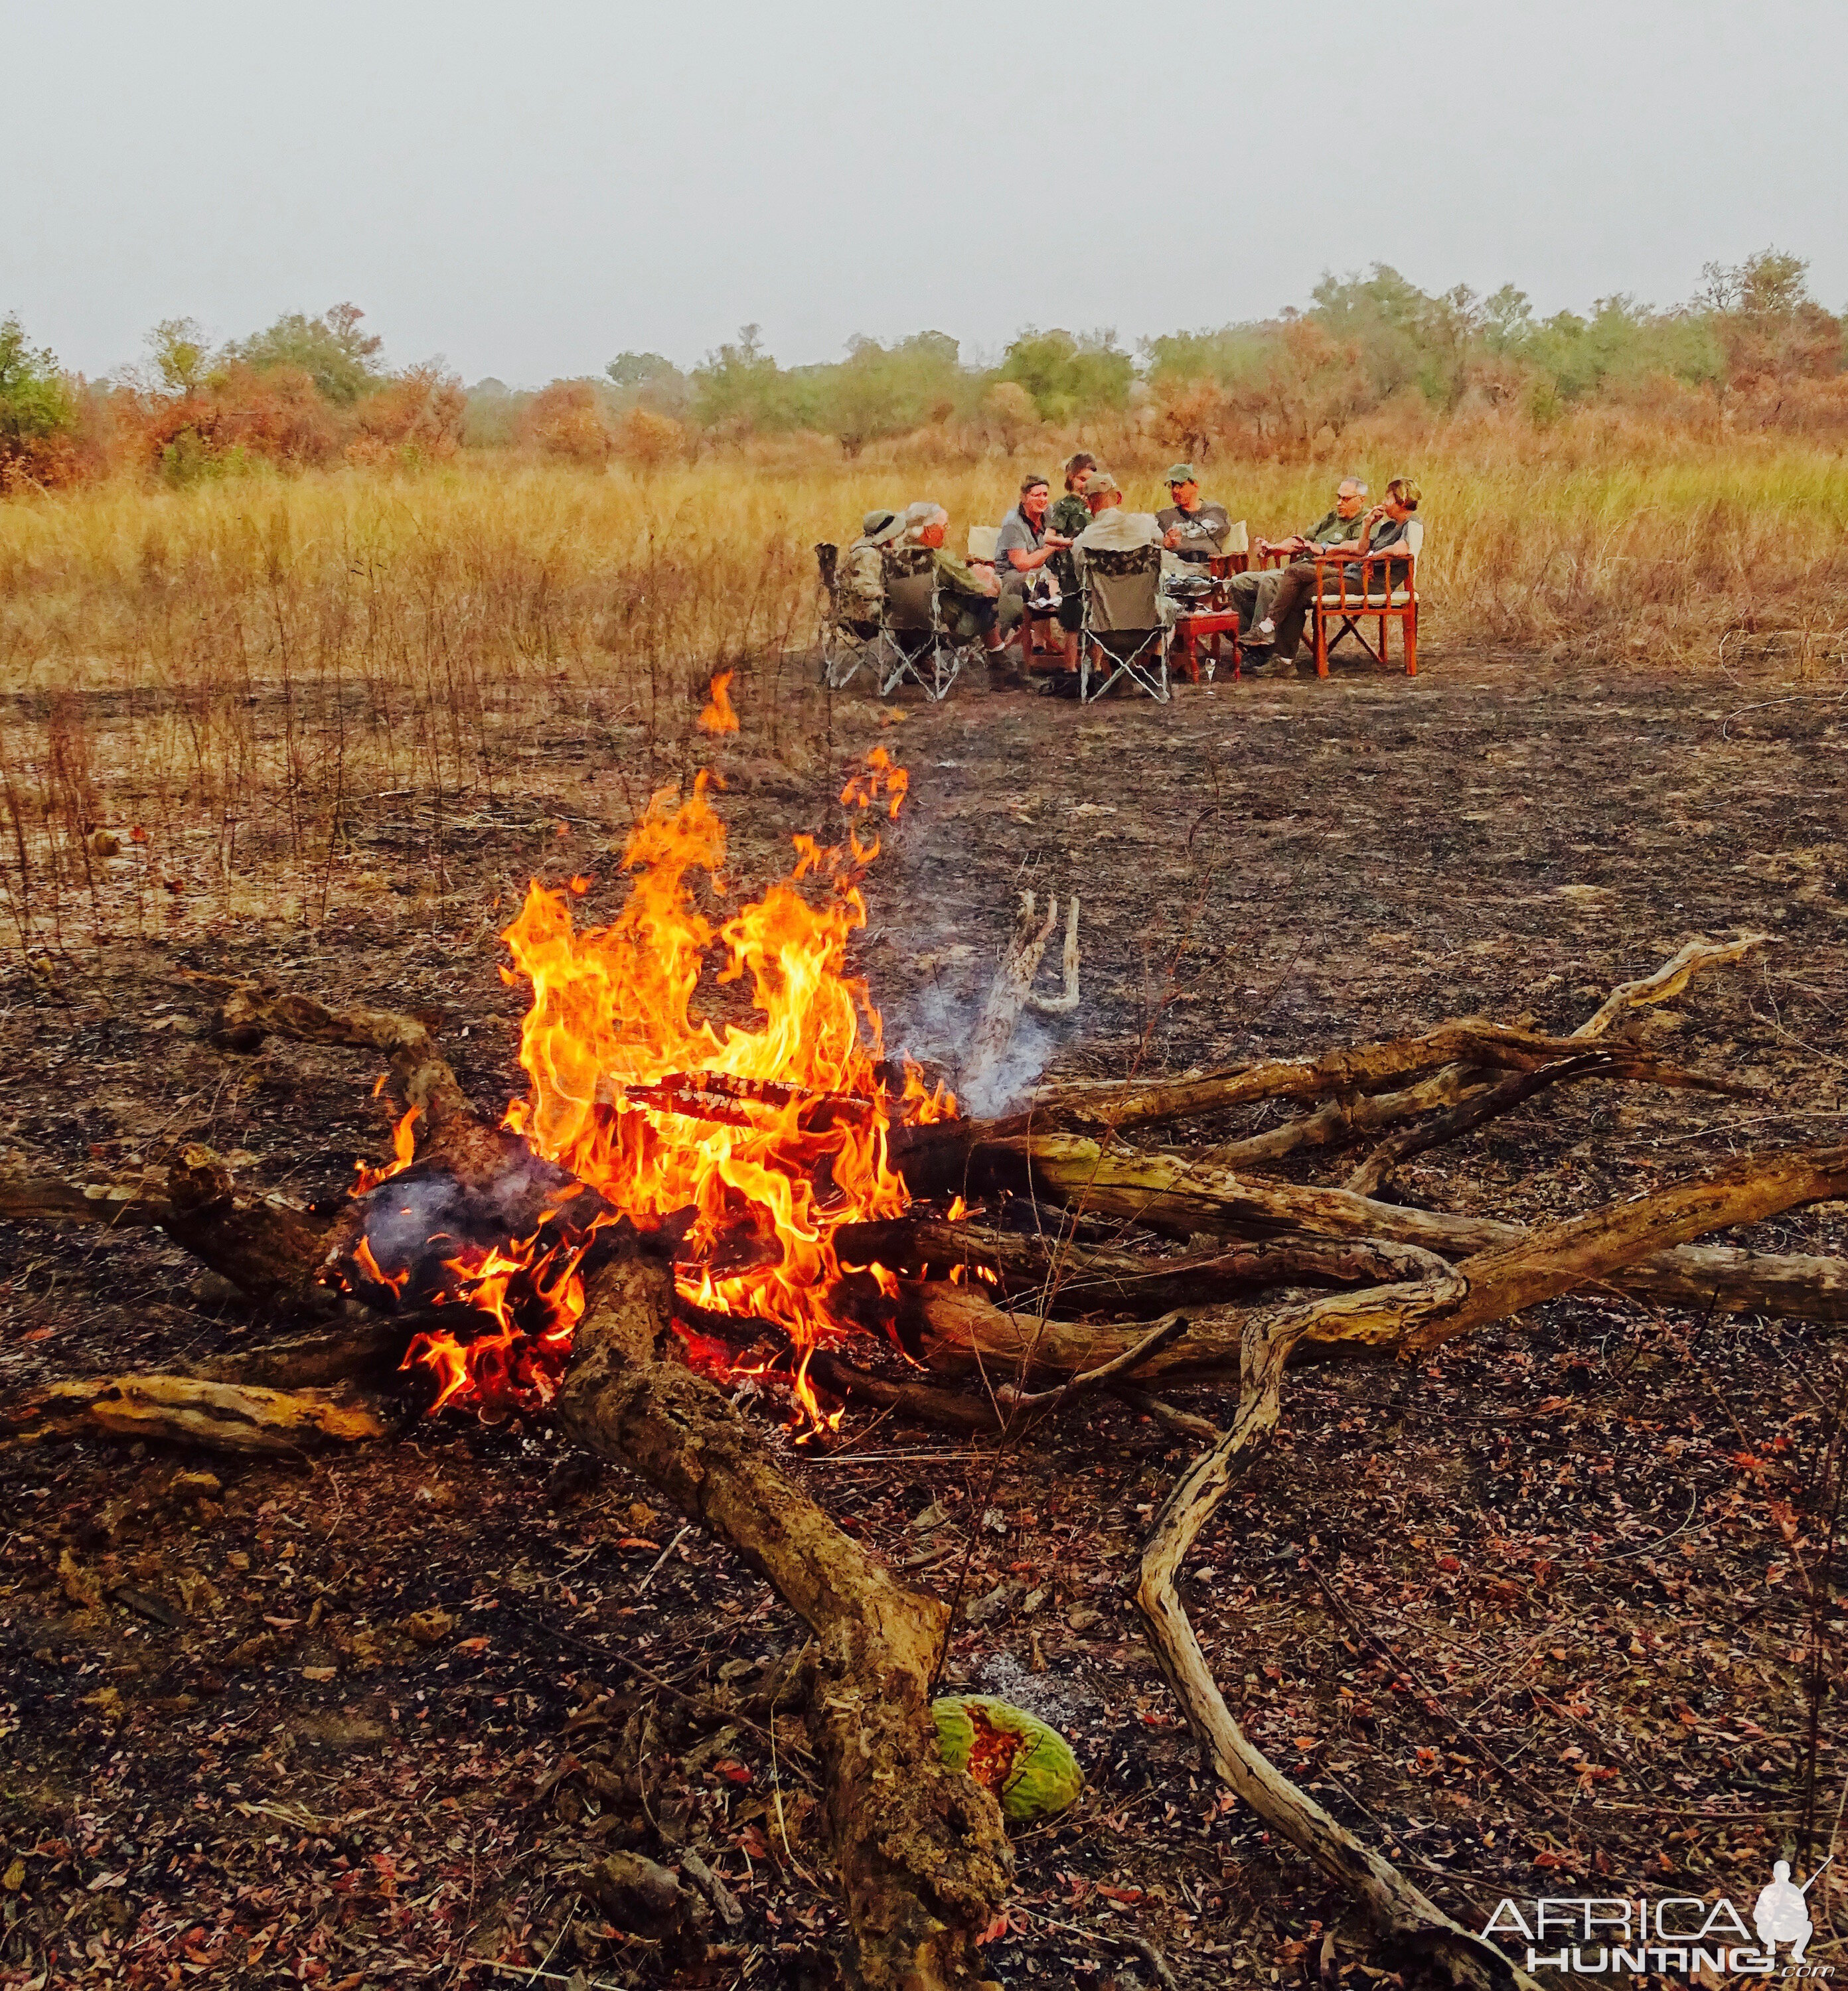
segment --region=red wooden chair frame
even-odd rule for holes
[[[1350,635],[1378,667],[1390,669],[1388,625],[1396,620],[1402,625],[1405,676],[1417,676],[1417,552],[1400,545],[1381,553],[1363,555],[1323,553],[1316,555],[1317,580],[1312,607],[1315,657],[1318,677],[1328,677],[1329,654]],[[1377,650],[1356,625],[1360,620],[1376,618],[1380,624]],[[1322,570],[1330,566],[1337,569],[1333,601],[1325,599],[1330,591]],[[1404,602],[1394,601],[1400,588],[1392,572],[1394,563],[1404,569]],[[1352,564],[1361,567],[1359,580],[1349,581],[1345,570]],[[1328,635],[1329,621],[1336,618],[1341,625],[1331,642]]]

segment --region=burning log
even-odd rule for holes
[[[558,1413],[565,1428],[584,1448],[630,1465],[757,1570],[814,1632],[820,1649],[812,1700],[812,1731],[827,1781],[826,1825],[849,1920],[851,1980],[883,1991],[965,1985],[978,1976],[974,1942],[1004,1901],[1012,1863],[993,1799],[940,1758],[928,1691],[948,1633],[948,1608],[935,1599],[900,1586],[782,1473],[766,1445],[714,1384],[669,1360],[672,1285],[665,1266],[631,1250],[592,1273]]]
[[[407,1014],[358,1006],[337,1012],[304,995],[283,994],[261,984],[232,983],[221,1006],[215,1036],[226,1049],[254,1052],[270,1034],[282,1035],[300,1041],[377,1050],[390,1057],[389,1084],[402,1111],[417,1115],[420,1147],[427,1157],[441,1155],[460,1173],[490,1174],[502,1149],[495,1130],[483,1125],[421,1019]]]
[[[1077,1242],[1063,1237],[997,1231],[973,1223],[906,1218],[846,1226],[836,1234],[837,1247],[845,1261],[873,1262],[920,1280],[947,1275],[958,1264],[994,1273],[999,1292],[1023,1295],[1043,1292],[1063,1312],[1114,1314],[1208,1303],[1238,1293],[1288,1285],[1339,1285],[1375,1283],[1425,1275],[1444,1266],[1436,1255],[1414,1246],[1374,1238],[1336,1239],[1302,1234],[1229,1244],[1223,1250],[1166,1258]]]

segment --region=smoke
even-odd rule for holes
[[[448,1171],[413,1167],[380,1183],[362,1197],[365,1241],[377,1267],[391,1275],[410,1271],[400,1305],[427,1302],[454,1285],[444,1263],[471,1247],[481,1250],[532,1236],[553,1212],[563,1218],[562,1229],[584,1228],[602,1202],[563,1169],[509,1142],[505,1166],[485,1182],[465,1181]],[[573,1203],[583,1199],[583,1226],[573,1224]]]
[[[892,1041],[914,1059],[944,1068],[961,1110],[981,1118],[993,1117],[1023,1100],[1033,1087],[1059,1044],[1053,1030],[1029,1013],[1021,1014],[1002,1063],[984,1083],[968,1089],[961,1080],[964,1055],[982,1009],[984,993],[940,978],[927,983],[909,999],[892,1006],[887,1018]]]

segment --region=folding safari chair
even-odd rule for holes
[[[883,609],[879,628],[880,695],[889,696],[907,675],[915,680],[928,699],[937,702],[948,694],[966,656],[981,646],[975,642],[958,642],[951,634],[943,613],[934,556],[930,548],[912,546],[881,549],[885,585]]]
[[[1318,585],[1313,606],[1314,645],[1317,674],[1326,678],[1329,654],[1350,635],[1377,665],[1390,669],[1388,624],[1398,621],[1403,631],[1405,675],[1417,675],[1417,597],[1415,570],[1424,531],[1421,520],[1410,519],[1403,539],[1387,550],[1363,557],[1324,556],[1318,559]],[[1379,627],[1378,647],[1376,650],[1356,625],[1359,621],[1377,618]],[[1361,570],[1357,579],[1349,580],[1346,570],[1357,564]],[[1331,621],[1339,625],[1331,640],[1328,632]],[[1392,570],[1394,562],[1404,571],[1396,576]]]
[[[815,546],[824,600],[820,640],[822,679],[831,689],[843,689],[864,665],[876,677],[879,674],[879,625],[876,622],[844,613],[839,585],[839,548],[824,542]]]
[[[1082,703],[1102,696],[1125,676],[1159,703],[1169,700],[1168,662],[1171,631],[1162,615],[1161,597],[1162,548],[1156,545],[1120,550],[1084,550],[1084,600],[1081,640],[1080,695]],[[1093,689],[1091,682],[1094,655],[1104,680]]]

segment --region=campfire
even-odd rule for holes
[[[583,1263],[599,1230],[619,1219],[671,1241],[677,1289],[690,1308],[767,1324],[786,1338],[789,1380],[801,1418],[816,1429],[839,1418],[821,1406],[805,1373],[813,1353],[855,1327],[829,1300],[848,1269],[889,1278],[876,1264],[842,1265],[836,1243],[843,1225],[903,1216],[912,1201],[890,1157],[892,1129],[950,1118],[955,1101],[914,1064],[885,1060],[880,1016],[863,983],[846,973],[848,944],[867,917],[861,883],[880,848],[876,823],[898,818],[907,774],[876,747],[839,796],[853,816],[839,846],[798,835],[791,873],[716,924],[700,907],[720,890],[727,841],[703,774],[683,802],[658,796],[624,849],[628,896],[609,925],[580,928],[573,905],[590,887],[580,877],[565,892],[534,884],[504,938],[513,957],[505,978],[531,985],[519,1054],[529,1087],[504,1118],[512,1142],[491,1179],[475,1183],[417,1160],[416,1105],[398,1122],[393,1163],[360,1173],[358,1234],[332,1270],[358,1298],[389,1312],[441,1308],[472,1318],[418,1333],[406,1356],[435,1381],[432,1407],[542,1407],[556,1393],[584,1303]],[[749,984],[756,1023],[716,1028],[697,1010],[706,987]]]
[[[1208,1769],[1399,1938],[1422,1945],[1458,1985],[1506,1986],[1520,1974],[1271,1764],[1241,1730],[1212,1677],[1177,1587],[1186,1555],[1277,1426],[1293,1360],[1407,1357],[1587,1285],[1705,1311],[1848,1318],[1843,1262],[1697,1243],[1704,1235],[1848,1193],[1848,1148],[1798,1148],[1754,1155],[1538,1228],[1390,1198],[1407,1162],[1563,1087],[1598,1082],[1745,1091],[1723,1074],[1683,1067],[1624,1033],[1637,1013],[1769,943],[1763,934],[1691,943],[1560,1036],[1469,1017],[1410,1036],[1183,1075],[1037,1086],[998,1118],[972,1118],[917,1067],[887,1059],[878,1010],[846,967],[882,826],[899,815],[906,775],[877,749],[840,791],[849,820],[838,843],[798,837],[789,875],[722,917],[725,839],[707,781],[651,805],[625,849],[628,896],[607,925],[580,924],[589,883],[532,889],[506,932],[509,981],[531,987],[519,1050],[527,1087],[496,1125],[479,1116],[422,1022],[243,983],[221,985],[216,1041],[233,1056],[278,1035],[383,1053],[396,1125],[391,1161],[365,1169],[337,1213],[245,1192],[209,1149],[185,1146],[165,1169],[121,1183],[0,1172],[0,1217],[159,1227],[290,1332],[189,1373],[60,1382],[5,1414],[13,1443],[87,1432],[291,1453],[385,1436],[407,1414],[441,1409],[540,1415],[573,1445],[631,1469],[742,1556],[808,1628],[807,1731],[825,1785],[828,1842],[853,1931],[846,1972],[864,1985],[966,1985],[981,1974],[977,1945],[1006,1898],[1010,1860],[995,1798],[944,1757],[931,1710],[955,1606],[899,1578],[813,1502],[788,1468],[787,1442],[736,1399],[740,1370],[781,1374],[805,1435],[824,1438],[846,1403],[1016,1442],[1038,1421],[1118,1397],[1198,1447],[1146,1541],[1135,1601]],[[1023,1009],[1077,1002],[1077,905],[1067,905],[1062,996],[1030,992],[1059,916],[1026,896],[959,1075],[985,1097]],[[969,1727],[958,1759],[1009,1785],[1019,1745]],[[1261,1102],[1278,1115],[1255,1132],[1228,1118]],[[720,684],[705,716],[718,729],[731,715]],[[754,1006],[713,1021],[734,989]]]

